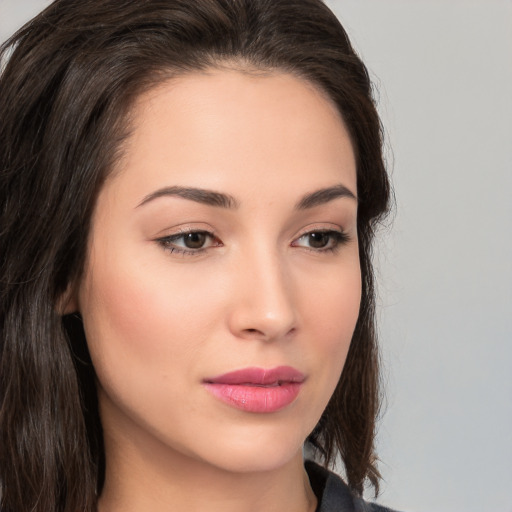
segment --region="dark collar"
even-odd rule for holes
[[[354,496],[347,485],[339,476],[310,460],[305,460],[305,466],[312,489],[316,496],[318,501],[316,512],[393,512],[392,510],[373,503],[369,503],[361,499]]]
[[[310,482],[312,488],[318,500],[318,504],[316,512],[355,512],[353,496],[348,487],[338,476],[319,465],[311,461],[307,460],[305,466]]]

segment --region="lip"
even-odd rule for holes
[[[203,384],[208,391],[225,403],[243,411],[257,413],[270,413],[278,411],[289,405],[296,399],[305,380],[305,376],[299,371],[289,366],[281,366],[269,369],[252,367],[238,370],[203,380]]]

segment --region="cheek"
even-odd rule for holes
[[[203,302],[197,300],[197,288],[185,286],[175,278],[171,280],[152,266],[138,265],[129,263],[138,259],[125,258],[107,265],[104,261],[93,266],[85,279],[80,299],[80,305],[90,352],[99,379],[103,386],[114,380],[127,381],[135,379],[148,380],[148,387],[160,379],[170,379],[173,373],[169,363],[176,367],[190,364],[194,359],[202,339],[208,329],[209,317],[201,309]],[[197,317],[202,317],[202,323],[198,324]],[[216,307],[210,303],[211,309]]]
[[[333,348],[347,343],[351,339],[359,313],[361,297],[361,275],[358,258],[355,254],[348,262],[320,276],[314,276],[308,286],[304,287],[304,294],[307,298],[307,304],[303,306],[303,310],[308,312],[308,324],[322,332],[320,339],[326,340],[327,345]],[[317,290],[314,294],[310,290]]]
[[[321,359],[320,363],[324,369],[324,388],[333,392],[342,371],[350,345],[359,314],[361,297],[361,275],[358,260],[340,270],[337,275],[334,271],[330,277],[322,280],[322,286],[314,296],[310,298],[303,309],[309,313],[306,322],[310,329],[310,338],[312,345],[311,354]]]

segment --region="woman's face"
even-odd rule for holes
[[[356,226],[357,209],[355,160],[349,136],[335,107],[310,84],[287,74],[254,75],[240,72],[214,70],[173,79],[138,98],[132,117],[133,130],[126,143],[124,155],[99,194],[93,218],[85,272],[76,295],[98,381],[99,399],[108,457],[110,441],[124,457],[180,457],[232,471],[270,470],[299,455],[303,442],[318,421],[340,377],[358,315],[361,285]]]

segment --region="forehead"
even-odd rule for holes
[[[206,72],[190,73],[167,81],[142,94],[135,103],[130,117],[131,131],[125,143],[123,156],[118,163],[115,175],[131,179],[135,188],[145,189],[157,187],[170,180],[175,184],[194,185],[213,188],[236,188],[236,183],[258,187],[264,182],[278,186],[284,181],[292,182],[299,180],[306,186],[309,181],[316,187],[319,180],[324,180],[326,186],[341,179],[355,188],[356,175],[354,154],[347,130],[336,107],[323,92],[307,81],[287,73],[273,72],[262,74],[246,73],[234,70],[210,70]]]

